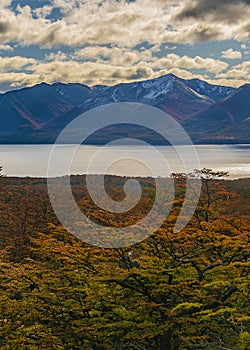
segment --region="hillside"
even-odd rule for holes
[[[113,86],[99,86],[90,87],[76,83],[67,84],[55,83],[51,85],[43,83],[32,87],[11,91],[0,95],[1,120],[0,143],[52,143],[64,127],[78,115],[96,107],[111,103],[124,102],[136,102],[150,105],[167,112],[183,125],[195,143],[250,143],[250,125],[249,121],[250,111],[249,101],[250,93],[250,85],[245,85],[237,89],[229,87],[213,85],[199,79],[185,80],[170,74],[152,80],[120,84]],[[98,133],[87,142],[101,144],[106,142],[110,139],[110,135],[115,136],[144,138],[148,142],[156,144],[162,144],[162,140],[154,134],[145,129],[124,125],[119,127],[113,126],[107,129],[105,134]]]

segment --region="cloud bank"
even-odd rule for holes
[[[169,72],[177,72],[183,77],[194,76],[238,86],[250,76],[250,71],[244,68],[245,76],[239,74],[244,69],[237,66],[241,61],[232,66],[229,60],[242,60],[242,50],[247,50],[247,43],[250,38],[250,0],[183,0],[137,0],[133,1],[99,0],[63,0],[23,1],[0,0],[0,53],[5,53],[0,60],[0,83],[5,84],[9,81],[11,86],[20,86],[28,84],[34,84],[43,80],[50,82],[58,80],[69,82],[76,81],[92,84],[113,84],[119,81],[150,78]],[[242,43],[242,48],[236,49],[229,47],[213,57],[213,53],[204,58],[198,51],[195,55],[172,53],[161,48],[166,44],[186,45],[188,53],[189,45],[221,41],[229,40]],[[31,57],[29,49],[32,45],[36,47],[42,57]],[[26,58],[15,52],[19,48],[26,52]]]

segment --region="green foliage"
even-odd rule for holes
[[[239,338],[238,345],[240,350],[249,350],[250,348],[250,333],[245,331],[246,332],[241,332],[239,336]]]
[[[217,349],[250,350],[250,330],[249,231],[250,223],[244,206],[241,215],[231,207],[244,204],[249,207],[249,198],[242,200],[243,191],[239,190],[237,195],[233,193],[233,188],[239,189],[238,184],[209,179],[209,214],[207,218],[207,189],[202,193],[200,205],[190,223],[182,232],[174,233],[173,229],[185,192],[185,180],[180,175],[174,179],[177,185],[175,202],[169,219],[153,236],[133,247],[111,250],[92,247],[78,240],[62,228],[54,216],[46,194],[46,185],[43,179],[1,179],[0,196],[1,215],[0,220],[1,249],[0,270],[0,350],[124,350],[170,350]],[[80,206],[89,206],[93,217],[99,215],[86,195],[84,184],[77,177],[73,179],[73,190]],[[144,185],[146,189],[142,202],[137,208],[139,218],[144,214],[144,203],[148,204],[154,196],[153,181],[146,179]],[[120,194],[122,183],[111,177],[108,182],[111,191],[113,182],[116,190],[114,195]],[[117,219],[111,213],[110,217],[102,217],[104,223]]]

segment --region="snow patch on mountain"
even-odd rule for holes
[[[193,79],[185,81],[186,85],[188,86],[195,91],[203,95],[210,97],[213,101],[217,101],[221,100],[225,98],[235,91],[235,88],[226,86],[214,85],[211,84],[207,82],[202,81],[198,79]]]
[[[194,95],[201,99],[211,102],[214,102],[212,99],[207,96],[204,95],[199,93],[196,91],[190,88],[190,89]]]
[[[149,90],[151,90],[143,97],[146,99],[155,99],[161,95],[165,94],[171,91],[173,91],[174,87],[174,80],[173,76],[169,75],[170,76],[165,76],[152,80],[146,81],[141,84],[144,89]]]

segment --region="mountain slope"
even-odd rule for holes
[[[28,88],[8,92],[4,94],[0,95],[0,116],[1,120],[0,139],[0,143],[17,143],[52,142],[58,133],[57,130],[57,125],[62,123],[58,121],[55,126],[48,131],[47,125],[54,121],[61,119],[65,120],[64,126],[82,112],[78,105],[95,93],[89,87],[79,84],[62,84],[58,83],[51,85],[42,82],[41,84]],[[49,134],[54,137],[47,138],[43,133]]]
[[[203,110],[214,103],[214,101],[205,95],[200,94],[185,84],[185,80],[178,78],[171,74],[158,78],[142,82],[137,82],[126,84],[120,84],[111,87],[101,86],[97,86],[92,89],[100,96],[97,98],[93,97],[89,100],[84,102],[81,106],[84,111],[104,104],[118,102],[139,102],[148,104],[159,108],[167,112],[180,121],[190,117],[190,116]]]
[[[152,80],[119,84],[114,86],[104,86],[100,85],[92,87],[76,83],[69,84],[55,83],[51,85],[43,83],[32,87],[8,92],[0,95],[0,143],[47,143],[54,142],[61,130],[73,119],[80,114],[98,106],[110,103],[125,102],[138,102],[154,106],[167,112],[183,125],[195,142],[219,142],[223,140],[235,142],[239,141],[250,142],[249,125],[250,108],[248,103],[250,96],[250,86],[246,85],[238,89],[229,87],[212,85],[199,79],[185,80],[170,74]],[[145,132],[147,136],[146,140],[153,143],[163,143],[159,140],[154,135],[137,128],[135,133],[130,126],[123,125],[123,130],[113,126],[109,129],[104,138],[99,134],[96,140],[92,139],[91,142],[101,143],[106,142],[108,133],[124,135],[128,132],[128,136],[141,137]]]
[[[54,86],[43,83],[30,88],[26,88],[19,90],[9,92],[0,96],[1,126],[1,132],[5,131],[9,132],[19,128],[28,127],[39,130],[50,120],[73,111],[76,106],[73,98],[72,100],[64,98]]]
[[[218,102],[204,111],[198,114],[193,118],[184,122],[183,125],[195,142],[205,142],[209,140],[222,141],[246,142],[250,142],[250,128],[249,130],[250,123],[248,118],[250,117],[250,106],[249,102],[250,96],[250,85],[245,85],[231,93],[228,97]]]
[[[186,80],[186,84],[195,91],[203,95],[207,96],[216,102],[226,98],[227,97],[236,90],[236,89],[232,87],[213,85],[207,82],[196,79]]]

